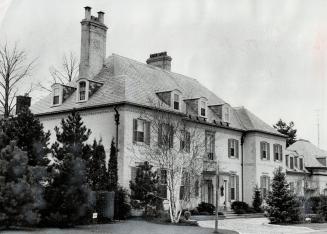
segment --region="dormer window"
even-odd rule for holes
[[[206,117],[206,102],[204,101],[200,101],[200,116],[202,117]]]
[[[180,108],[180,95],[178,94],[174,94],[173,106],[174,110],[179,110]]]
[[[223,109],[222,118],[224,122],[228,122],[229,124],[230,120],[230,106],[229,108],[228,104],[224,104],[226,105],[223,105]]]
[[[53,105],[59,105],[60,103],[60,91],[59,87],[55,87],[53,90]]]
[[[80,83],[79,81],[79,101],[85,101],[86,99],[86,83],[85,81],[81,81]]]

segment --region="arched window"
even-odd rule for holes
[[[82,101],[86,100],[86,83],[85,81],[81,81],[79,84],[79,100]]]

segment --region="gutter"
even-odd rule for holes
[[[242,191],[242,203],[244,200],[244,152],[243,154],[244,148],[244,143],[246,135],[246,133],[242,133],[241,140],[241,171],[242,179],[241,183]]]

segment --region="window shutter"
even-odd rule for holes
[[[169,147],[172,148],[173,148],[173,145],[174,141],[173,143],[174,130],[173,126],[169,126]]]
[[[135,167],[131,167],[131,181],[135,182],[135,180],[137,173],[137,168]]]
[[[269,143],[265,143],[267,144],[267,160],[270,160],[270,144]]]
[[[228,157],[231,157],[231,147],[232,141],[231,143],[232,139],[228,139]]]
[[[278,152],[276,149],[277,145],[275,144],[273,144],[273,155],[274,161],[278,160],[276,158],[276,152]]]
[[[160,124],[158,127],[158,146],[160,147],[162,144],[162,126],[164,125]]]
[[[228,193],[229,191],[228,198],[229,202],[231,202],[231,177],[229,177],[228,186]]]
[[[216,159],[215,148],[215,133],[213,133],[212,136],[212,142],[213,140],[212,144],[213,150],[213,156],[214,154],[213,159],[214,161]]]
[[[264,142],[260,142],[260,156],[262,160],[263,158],[263,154]]]
[[[267,176],[267,181],[268,185],[267,183],[268,189],[269,192],[270,190],[270,178],[271,177]]]
[[[283,150],[281,144],[280,147],[280,161],[283,161]]]
[[[263,191],[264,177],[262,176],[260,176],[260,185],[261,195],[263,198]]]
[[[236,148],[236,158],[239,158],[239,141],[237,140],[235,140]]]
[[[133,119],[133,142],[136,142],[137,140],[137,119]]]
[[[236,200],[239,201],[239,177],[240,176],[236,175]]]
[[[145,124],[145,143],[148,145],[150,145],[150,122],[146,121]]]

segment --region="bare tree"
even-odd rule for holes
[[[33,67],[35,60],[29,61],[27,57],[27,53],[25,51],[18,48],[17,43],[11,49],[6,43],[0,47],[0,103],[3,108],[2,112],[3,112],[5,118],[9,117],[12,111],[15,106],[14,100],[18,91],[17,86],[22,79],[31,75],[31,71]],[[27,93],[32,91],[32,85],[30,89]]]
[[[63,55],[62,62],[60,66],[58,68],[52,65],[49,69],[52,79],[50,82],[52,84],[45,85],[40,82],[39,85],[41,88],[50,91],[52,90],[48,87],[50,86],[54,83],[57,83],[66,84],[72,81],[76,78],[78,74],[79,62],[76,55],[72,52],[71,51],[68,55],[66,54]]]
[[[158,169],[165,172],[167,191],[167,198],[169,205],[170,217],[172,223],[178,223],[183,209],[190,205],[196,194],[199,189],[199,180],[203,167],[203,156],[205,144],[204,141],[204,131],[195,123],[190,122],[182,117],[170,112],[165,111],[160,107],[153,111],[141,114],[140,118],[150,123],[149,127],[150,129],[151,141],[146,144],[137,144],[133,149],[134,155],[140,160],[145,160]]]

